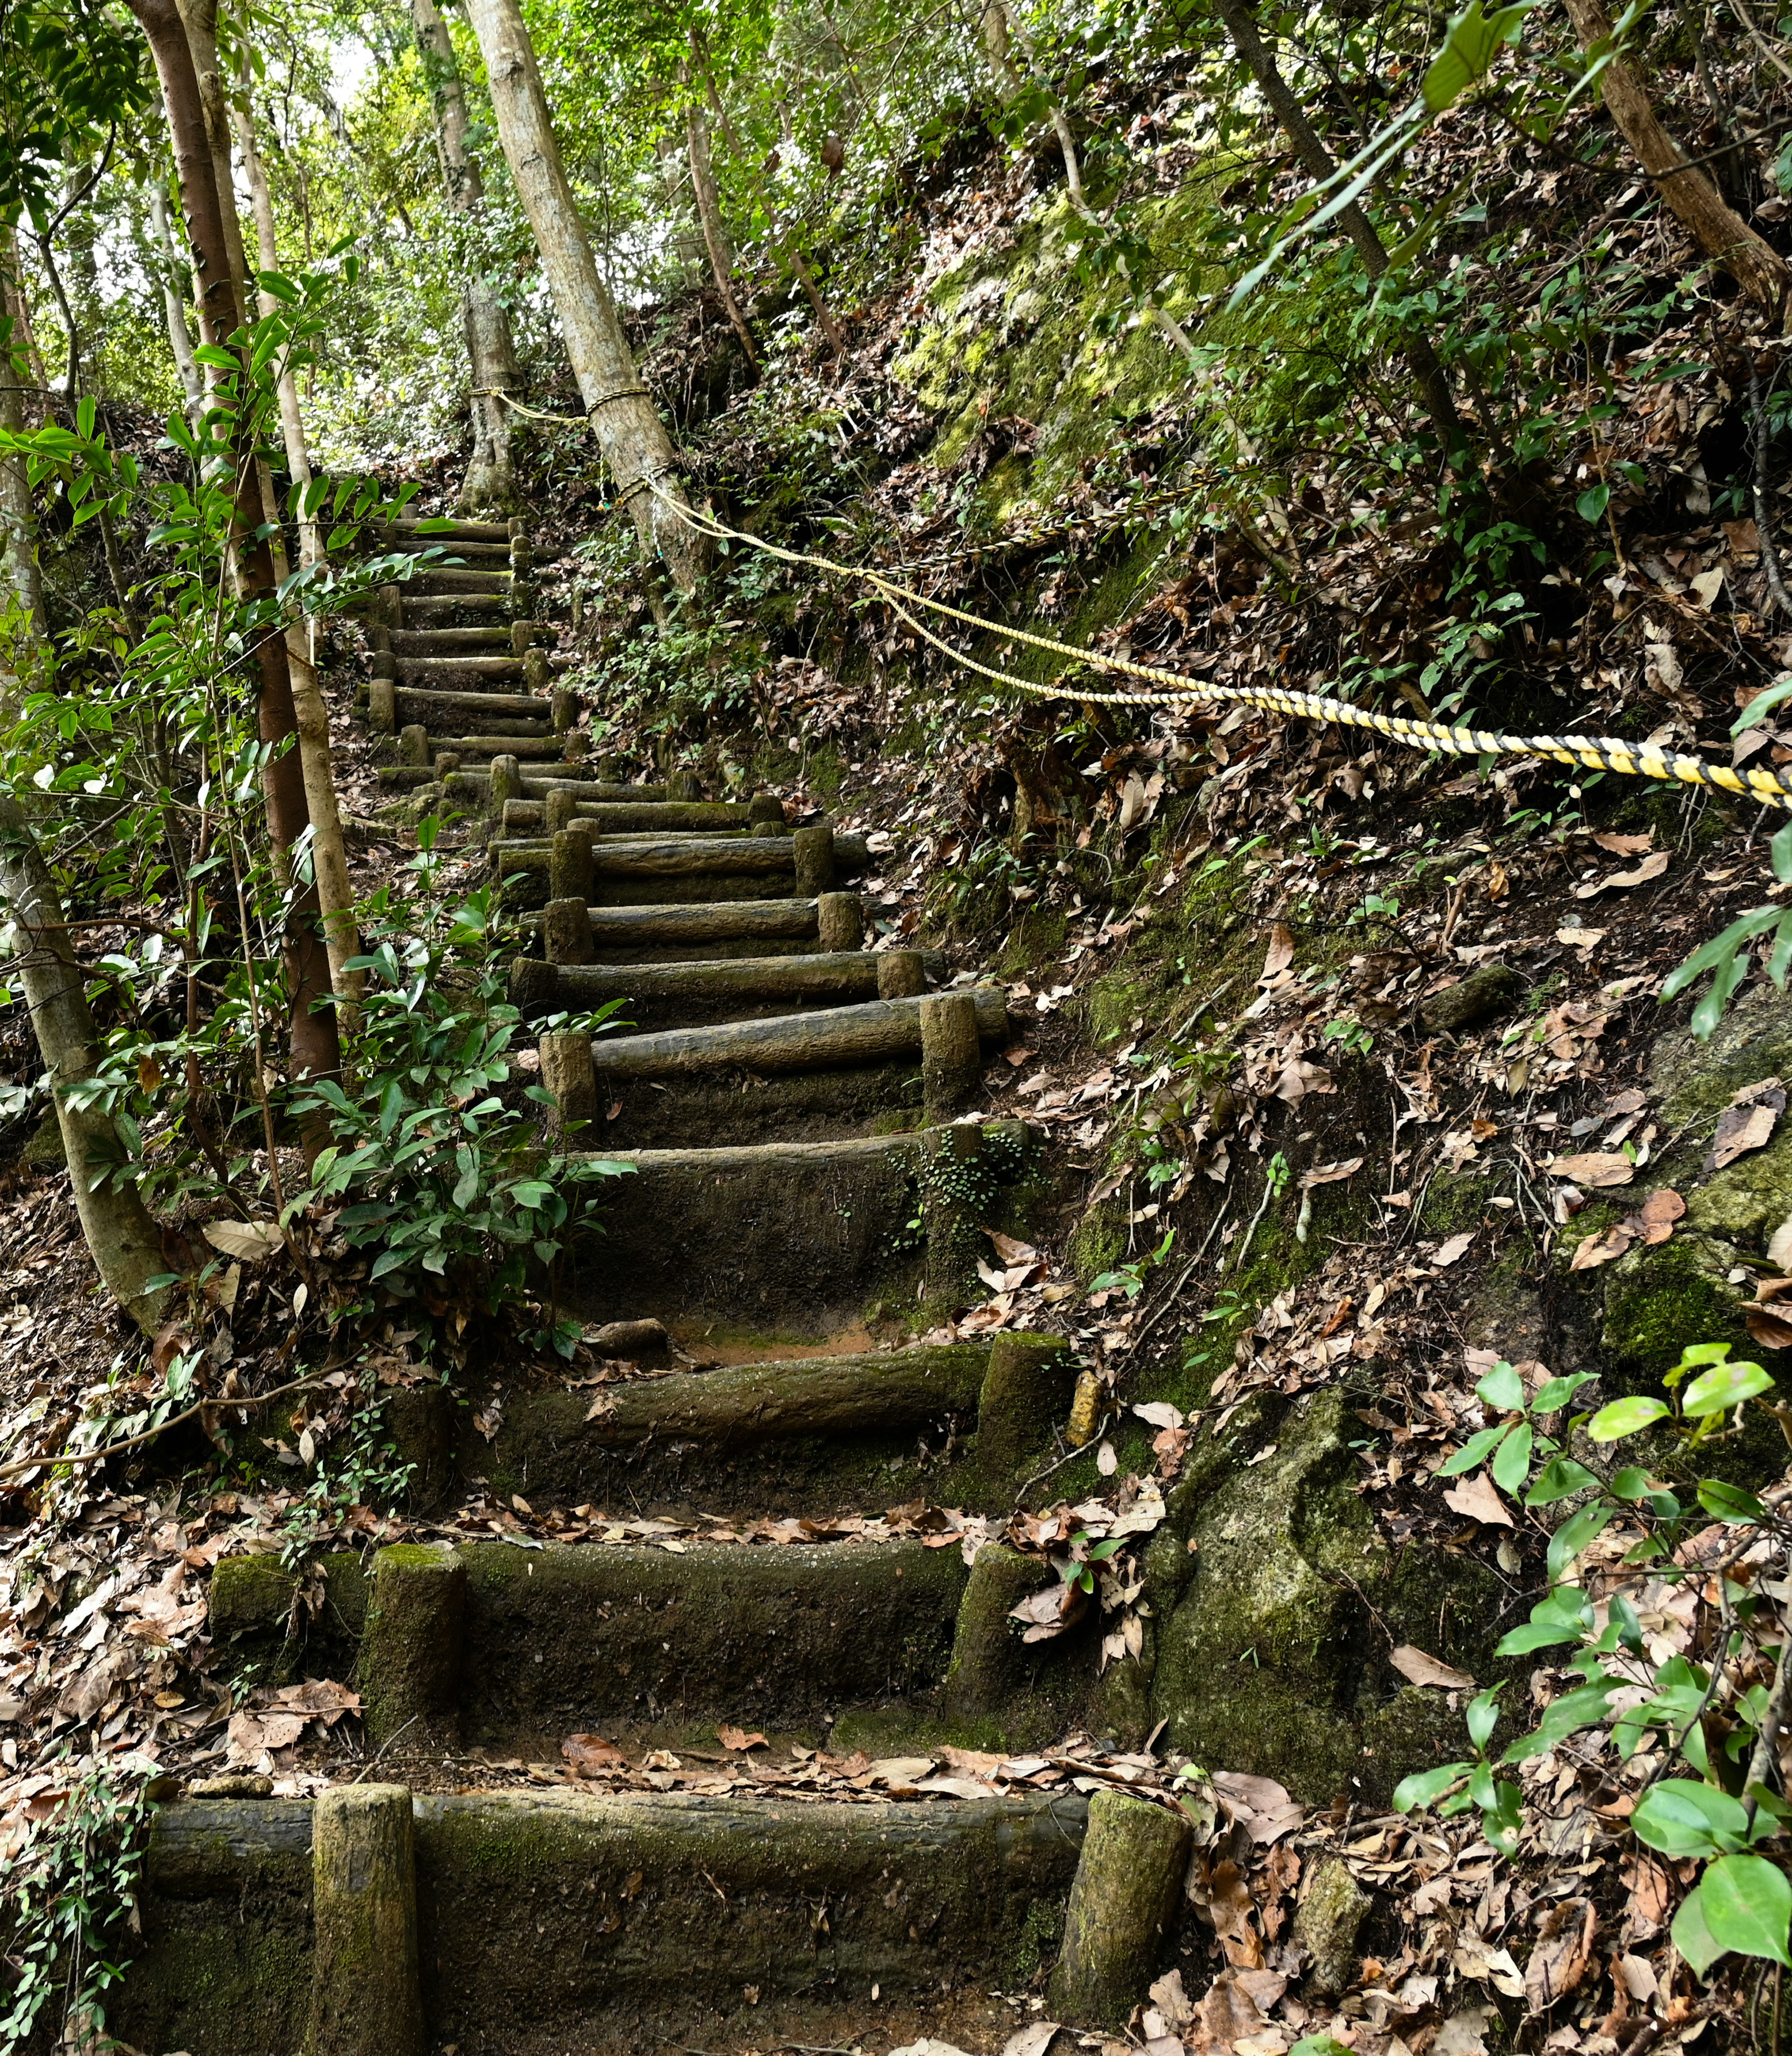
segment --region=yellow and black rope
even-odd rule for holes
[[[1174,673],[992,621],[896,583],[873,567],[846,565],[818,553],[792,551],[728,526],[708,512],[690,508],[649,479],[649,489],[690,527],[714,540],[743,544],[799,567],[815,568],[867,585],[886,600],[901,619],[957,665],[1029,696],[1121,706],[1170,706],[1202,702],[1237,704],[1368,730],[1412,746],[1459,756],[1524,755],[1582,769],[1723,790],[1792,809],[1792,770],[1733,768],[1693,755],[1611,739],[1570,735],[1524,737],[1374,712],[1328,696],[1271,687],[1244,687],[1187,679]],[[1151,690],[1104,693],[1060,683],[1043,684],[977,662],[952,647],[915,619],[910,609],[926,610],[977,630],[1107,673],[1142,681]]]

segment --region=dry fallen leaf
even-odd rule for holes
[[[1602,879],[1592,880],[1575,888],[1577,899],[1589,899],[1608,889],[1629,889],[1660,877],[1667,871],[1671,860],[1668,852],[1659,851],[1648,856],[1633,870],[1611,874]]]
[[[1769,1313],[1756,1310],[1749,1311],[1746,1316],[1746,1326],[1751,1338],[1763,1347],[1777,1350],[1792,1347],[1792,1326]]]
[[[1620,1153],[1593,1152],[1556,1157],[1547,1167],[1551,1175],[1582,1185],[1603,1188],[1619,1187],[1629,1183],[1634,1176],[1636,1166],[1630,1158]]]
[[[1352,1158],[1316,1165],[1302,1174],[1300,1182],[1303,1190],[1340,1181],[1348,1178],[1360,1168],[1364,1160],[1360,1155]]]
[[[627,1760],[624,1752],[614,1743],[595,1734],[579,1733],[566,1737],[561,1745],[561,1753],[574,1771],[583,1776],[594,1772],[626,1767]]]
[[[1476,1682],[1471,1675],[1448,1666],[1411,1644],[1402,1644],[1391,1650],[1389,1660],[1396,1670],[1415,1684],[1443,1689],[1474,1690]]]
[[[1628,1221],[1613,1224],[1605,1230],[1589,1234],[1577,1244],[1570,1261],[1570,1271],[1579,1271],[1593,1268],[1624,1255],[1636,1238]]]
[[[1474,1240],[1474,1231],[1468,1231],[1449,1239],[1439,1247],[1431,1259],[1434,1269],[1442,1269],[1452,1266],[1465,1255]]]
[[[1722,1169],[1743,1155],[1761,1148],[1770,1139],[1778,1120],[1786,1103],[1786,1093],[1776,1085],[1759,1089],[1760,1097],[1751,1104],[1732,1104],[1720,1117],[1712,1146],[1701,1168],[1708,1174]]]
[[[1259,983],[1267,983],[1292,963],[1296,951],[1296,939],[1289,928],[1281,922],[1270,923],[1269,947]]]
[[[1564,926],[1555,931],[1555,939],[1564,945],[1585,949],[1591,949],[1605,939],[1607,931],[1604,929],[1573,926]]]
[[[724,1725],[716,1729],[716,1736],[724,1750],[732,1752],[744,1753],[754,1748],[768,1746],[766,1736],[761,1732],[747,1732],[737,1726]]]
[[[1591,1899],[1575,1897],[1561,1902],[1549,1908],[1539,1924],[1538,1939],[1525,1972],[1525,1995],[1530,2013],[1541,2014],[1579,1987],[1589,1967],[1597,1920]]]
[[[1597,846],[1616,856],[1637,856],[1648,850],[1653,840],[1653,832],[1628,834],[1609,832],[1596,833],[1591,839]]]
[[[226,1220],[205,1224],[201,1231],[206,1240],[224,1254],[236,1259],[251,1262],[261,1260],[285,1246],[279,1228],[272,1223],[244,1223]]]
[[[1512,1517],[1487,1473],[1482,1472],[1444,1492],[1444,1501],[1456,1512],[1486,1524],[1514,1525]]]

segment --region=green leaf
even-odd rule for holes
[[[1740,737],[1745,730],[1764,720],[1766,715],[1792,694],[1792,671],[1789,671],[1754,697],[1743,708],[1731,730],[1733,740]]]
[[[1464,1446],[1439,1467],[1436,1476],[1453,1477],[1478,1468],[1489,1451],[1498,1446],[1511,1431],[1510,1424],[1502,1424],[1477,1432]]]
[[[1571,1457],[1558,1454],[1550,1458],[1526,1496],[1526,1507],[1547,1504],[1597,1485],[1600,1482],[1594,1473]]]
[[[1683,1903],[1672,1921],[1671,1933],[1675,1946],[1697,1976],[1703,1979],[1725,1951],[1711,1933],[1706,1920],[1702,1885],[1693,1891]]]
[[[1676,1858],[1712,1856],[1745,1848],[1747,1837],[1747,1817],[1743,1804],[1714,1786],[1686,1779],[1665,1779],[1652,1787],[1639,1802],[1632,1817],[1632,1829],[1648,1846]]]
[[[1547,1574],[1552,1583],[1558,1581],[1578,1556],[1613,1518],[1613,1508],[1596,1502],[1581,1509],[1552,1536],[1546,1557]]]
[[[1457,1762],[1439,1766],[1407,1777],[1398,1785],[1392,1797],[1393,1809],[1400,1814],[1429,1807],[1453,1785],[1469,1776],[1475,1766],[1467,1762]]]
[[[1490,15],[1484,11],[1480,0],[1474,0],[1451,24],[1442,49],[1426,71],[1421,89],[1422,105],[1433,115],[1454,106],[1462,94],[1488,71],[1504,43],[1514,40],[1533,0],[1498,8]]]
[[[1528,1420],[1516,1425],[1497,1453],[1491,1467],[1494,1481],[1506,1493],[1515,1495],[1522,1490],[1529,1475],[1535,1433]]]
[[[1522,1381],[1511,1363],[1502,1360],[1475,1385],[1476,1394],[1486,1404],[1502,1412],[1522,1412],[1525,1404],[1525,1392]]]
[[[1766,1521],[1768,1513],[1762,1501],[1745,1490],[1720,1479],[1701,1480],[1695,1490],[1699,1505],[1715,1519],[1735,1525]]]
[[[1618,1680],[1600,1678],[1564,1694],[1548,1707],[1536,1731],[1511,1743],[1499,1760],[1506,1763],[1521,1763],[1547,1752],[1567,1737],[1604,1718],[1611,1694],[1619,1688]]]
[[[369,1272],[369,1282],[373,1282],[401,1267],[410,1259],[409,1251],[389,1248],[377,1259]]]
[[[1559,1410],[1568,1403],[1584,1385],[1594,1382],[1595,1374],[1577,1373],[1550,1378],[1539,1389],[1531,1403],[1531,1411],[1536,1414],[1549,1414]]]
[[[1587,1425],[1587,1433],[1593,1441],[1607,1444],[1633,1433],[1668,1416],[1671,1410],[1666,1402],[1654,1398],[1638,1395],[1613,1401],[1597,1411]],[[1628,1498],[1641,1497],[1641,1493],[1626,1493],[1620,1495]]]
[[[1697,1418],[1722,1413],[1740,1403],[1773,1389],[1775,1381],[1758,1363],[1745,1362],[1715,1364],[1689,1384],[1682,1398],[1682,1411],[1690,1417]]]
[[[1792,1932],[1792,1886],[1778,1864],[1758,1855],[1728,1854],[1709,1865],[1695,1896],[1700,1901],[1704,1928],[1719,1950],[1765,1959],[1792,1968],[1792,1955],[1788,1954],[1789,1932]],[[1678,1922],[1674,1937],[1679,1942]]]
[[[1464,1714],[1471,1741],[1478,1749],[1484,1748],[1497,1723],[1499,1715],[1498,1700],[1498,1687],[1494,1687],[1478,1694],[1469,1704]]]
[[[1582,519],[1591,524],[1597,524],[1605,516],[1611,498],[1610,484],[1601,481],[1581,493],[1576,501],[1577,509]]]

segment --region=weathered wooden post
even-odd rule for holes
[[[862,904],[858,893],[828,892],[818,895],[818,943],[820,951],[832,953],[860,950],[863,939]]]
[[[926,1117],[930,1125],[949,1121],[968,1108],[981,1080],[981,1048],[974,999],[968,991],[924,996],[920,1003],[922,1045],[923,1097]]]
[[[1071,1893],[1060,1959],[1050,1983],[1050,2004],[1059,2017],[1119,2027],[1146,1994],[1184,1879],[1191,1833],[1187,1821],[1164,1806],[1107,1789],[1091,1798],[1087,1833]]]
[[[307,2048],[310,2056],[423,2056],[427,2045],[420,1986],[412,1795],[406,1787],[389,1785],[349,1785],[319,1793],[313,1808],[313,1972]]]

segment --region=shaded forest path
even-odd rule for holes
[[[564,1289],[614,1367],[590,1391],[506,1378],[477,1421],[441,1386],[404,1396],[399,1426],[426,1511],[521,1501],[579,1538],[543,1544],[468,1519],[466,1539],[330,1559],[302,1658],[291,1651],[298,1582],[267,1557],[226,1560],[212,1587],[216,1637],[285,1636],[290,1669],[357,1678],[372,1777],[309,1801],[204,1797],[163,1809],[124,2027],[134,2041],[209,2056],[304,2046],[314,2052],[829,2046],[924,2036],[998,2049],[1037,2015],[1039,1974],[1071,1923],[1054,1995],[1072,2018],[1121,2022],[1140,1999],[1183,1880],[1188,1826],[1174,1805],[1123,1794],[1150,1758],[1071,1783],[1062,1757],[1020,1757],[1074,1730],[1095,1678],[1089,1631],[1024,1644],[1010,1609],[1058,1583],[1044,1559],[965,1536],[939,1506],[1007,1518],[1024,1481],[1049,1465],[1076,1374],[1060,1338],[959,1334],[997,1230],[1022,1235],[1051,1188],[1040,1146],[1023,1123],[979,1118],[985,1055],[1008,1040],[1002,990],[955,983],[932,952],[864,948],[866,844],[822,819],[791,825],[778,799],[705,800],[690,782],[628,784],[583,754],[572,695],[552,687],[521,527],[463,522],[440,538],[460,559],[379,595],[366,714],[399,756],[381,779],[473,814],[499,895],[535,943],[511,977],[571,1146],[629,1163]],[[491,1789],[491,1771],[564,1762],[556,1790]],[[605,1791],[605,1772],[645,1765],[649,1789]],[[614,1000],[625,1024],[592,1035],[578,1017]],[[735,1774],[760,1749],[772,1785]]]

